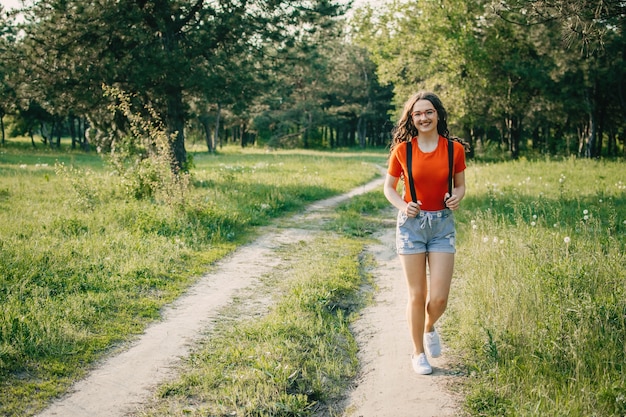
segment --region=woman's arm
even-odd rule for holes
[[[465,193],[465,180],[464,171],[454,174],[454,187],[452,191],[452,195],[446,201],[446,205],[450,210],[454,210],[458,209],[461,201],[464,197]],[[448,195],[448,193],[445,194]]]
[[[399,210],[405,212],[406,215],[410,217],[416,217],[420,210],[418,206],[422,203],[418,201],[417,203],[411,202],[407,204],[397,191],[397,187],[399,179],[399,177],[395,177],[387,173],[385,180],[384,187],[384,194],[390,203]]]

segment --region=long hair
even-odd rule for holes
[[[447,113],[441,101],[437,95],[428,91],[420,91],[409,98],[405,104],[401,117],[397,124],[392,131],[392,141],[390,147],[391,150],[400,143],[408,141],[414,137],[418,136],[418,131],[413,122],[412,115],[413,108],[416,102],[420,100],[427,100],[431,102],[437,112],[438,121],[437,122],[437,130],[440,135],[446,138],[450,137],[447,122]]]

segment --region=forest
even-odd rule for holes
[[[171,136],[171,149],[177,166],[184,169],[188,163],[187,146],[200,142],[211,153],[227,142],[276,148],[331,149],[345,147],[386,147],[399,108],[412,92],[422,89],[436,91],[448,108],[451,133],[468,141],[473,152],[515,159],[525,155],[574,155],[593,158],[626,156],[626,40],[624,34],[626,2],[619,0],[434,0],[370,2],[356,8],[349,2],[319,0],[38,0],[22,2],[22,8],[8,10],[0,6],[0,129],[2,144],[14,137],[28,137],[33,147],[60,147],[63,138],[74,148],[106,152],[130,133],[126,112],[120,110],[120,100],[133,106],[149,120],[158,121]]]

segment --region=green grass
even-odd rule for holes
[[[626,222],[626,182],[623,163],[571,159],[560,161],[524,161],[470,166],[467,172],[468,191],[463,210],[458,214],[460,241],[453,303],[449,311],[448,332],[454,336],[451,341],[462,354],[470,375],[467,386],[466,411],[475,416],[626,416],[626,383],[623,376],[626,362],[626,274],[625,270]]]
[[[10,145],[0,149],[0,398],[0,414],[10,416],[30,415],[84,374],[93,362],[119,344],[141,332],[150,321],[158,319],[161,307],[176,298],[215,261],[254,236],[255,227],[300,209],[310,202],[343,192],[380,175],[373,163],[384,164],[384,152],[266,152],[255,149],[224,148],[219,155],[196,154],[194,160],[193,185],[184,208],[128,198],[99,157],[65,150],[55,151],[41,147],[34,151]],[[55,167],[57,161],[64,162],[66,169]]]
[[[384,164],[385,152],[266,151],[255,149],[224,148],[218,155],[195,154],[192,190],[183,209],[125,196],[98,157],[76,152],[6,148],[0,149],[0,415],[30,415],[84,372],[94,360],[137,333],[215,261],[255,235],[255,228],[298,210],[309,202],[343,192],[379,175],[371,163]],[[626,385],[624,378],[626,323],[626,180],[622,162],[566,159],[470,164],[466,173],[468,193],[457,215],[459,238],[457,262],[451,302],[444,321],[446,341],[459,355],[466,368],[464,411],[473,416],[626,416]],[[146,409],[145,415],[308,415],[324,409],[328,416],[342,412],[336,403],[357,371],[355,342],[346,326],[369,295],[368,258],[361,256],[369,235],[380,226],[380,209],[389,207],[381,192],[355,198],[337,209],[312,241],[296,242],[284,248],[285,267],[264,279],[261,296],[272,294],[271,308],[251,314],[237,302],[186,363],[180,378],[160,388],[158,399]],[[56,159],[76,170],[55,171]]]
[[[306,416],[322,409],[330,416],[335,410],[337,399],[341,398],[360,367],[355,356],[358,348],[349,326],[351,314],[366,301],[366,294],[360,287],[369,283],[370,277],[365,271],[368,261],[362,256],[364,240],[331,236],[327,233],[311,241],[293,243],[283,248],[285,265],[266,279],[266,285],[282,289],[270,291],[275,294],[270,311],[252,320],[248,314],[235,314],[238,320],[220,319],[218,328],[188,360],[179,379],[160,388],[159,399],[141,415],[148,416],[196,416],[219,415],[274,416]]]
[[[374,289],[369,271],[371,260],[364,250],[371,234],[381,227],[380,211],[389,205],[380,190],[353,198],[339,207],[324,223],[323,230],[312,230],[309,239],[285,245],[279,252],[284,262],[263,280],[263,288],[254,288],[239,297],[241,302],[223,312],[214,330],[186,361],[177,380],[160,387],[156,399],[140,413],[144,416],[200,416],[213,415],[280,416],[341,415],[343,398],[360,366],[357,359],[358,346],[348,326],[363,306],[369,301]],[[272,298],[268,311],[250,311],[250,304],[255,305],[255,297],[266,298],[270,293]],[[311,225],[297,224],[305,229]]]

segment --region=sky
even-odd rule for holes
[[[5,10],[9,10],[21,6],[20,1],[21,0],[0,0],[0,4],[3,6]],[[382,1],[372,0],[353,0],[353,7],[357,7],[362,6],[366,4],[376,5],[376,3],[382,3]]]
[[[0,4],[2,4],[6,10],[18,7],[21,5],[19,0],[0,0]],[[369,3],[373,5],[380,2],[381,1],[373,0],[354,0],[354,4],[353,2],[354,7],[356,7]]]
[[[0,3],[5,9],[6,10],[18,7],[22,6],[21,5],[19,0],[0,0]]]

